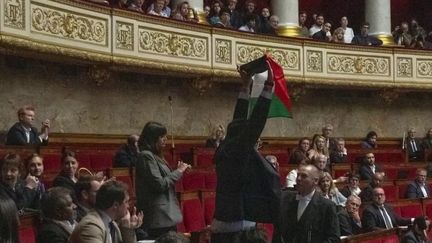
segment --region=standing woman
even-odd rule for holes
[[[184,171],[191,166],[187,164],[179,161],[177,170],[171,170],[168,165],[163,156],[163,148],[165,147],[167,139],[167,129],[161,124],[157,122],[148,122],[144,127],[138,142],[140,152],[136,166],[136,172],[135,183],[137,202],[137,208],[143,211],[146,218],[142,228],[149,234],[149,239],[155,239],[167,232],[172,231],[176,231],[176,225],[182,221],[182,216],[175,192],[175,184],[182,176]]]
[[[75,157],[75,153],[72,151],[65,148],[63,148],[61,162],[62,160],[62,169],[58,176],[54,179],[53,186],[54,187],[63,187],[69,189],[70,192],[73,200],[76,201],[75,190],[75,185],[78,179],[77,179],[76,175],[79,164],[76,158]]]

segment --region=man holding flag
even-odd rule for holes
[[[276,223],[278,218],[280,193],[280,182],[278,173],[272,165],[256,150],[255,145],[263,130],[272,105],[276,104],[272,101],[278,94],[281,84],[274,84],[282,79],[285,92],[283,100],[290,104],[285,82],[283,75],[282,68],[267,55],[248,64],[241,66],[239,70],[242,81],[242,87],[236,105],[232,122],[228,125],[226,138],[218,148],[215,154],[216,171],[217,175],[216,206],[213,223],[211,227],[212,233],[212,243],[232,243],[238,233],[255,227],[257,222],[270,223]],[[252,82],[252,75],[266,70],[268,74],[266,79],[261,86],[261,91],[259,96],[251,98],[251,102],[249,102],[250,87]],[[285,116],[290,115],[289,110],[286,106]],[[253,107],[248,118],[248,110],[249,106]]]

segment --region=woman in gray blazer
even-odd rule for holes
[[[169,231],[176,231],[176,225],[182,221],[182,215],[176,195],[175,190],[175,184],[181,177],[186,169],[190,167],[187,163],[179,162],[177,170],[171,170],[164,158],[163,151],[167,141],[167,128],[158,122],[148,122],[144,127],[138,142],[141,151],[138,156],[136,167],[135,185],[137,201],[137,208],[143,211],[145,218],[143,228],[149,235],[149,239],[155,239],[161,235]]]

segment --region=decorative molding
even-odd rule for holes
[[[142,26],[138,26],[139,36],[139,51],[142,52],[155,54],[190,58],[202,60],[208,60],[208,40],[204,37],[184,35],[183,34],[162,32],[163,31],[148,29]]]
[[[237,43],[236,54],[237,52],[237,58],[238,64],[242,64],[247,63],[253,60],[263,56],[264,53],[269,52],[275,60],[277,62],[286,70],[300,70],[300,50],[294,49],[284,49],[280,48],[276,49],[275,48],[257,45],[253,45],[240,43]]]
[[[191,80],[191,87],[196,91],[197,91],[200,96],[201,96],[205,93],[210,89],[212,88],[212,82],[211,77],[199,77]]]
[[[51,8],[34,4],[31,5],[31,20],[32,26],[31,31],[55,37],[99,45],[104,46],[108,46],[108,21],[105,19],[97,18],[93,16],[87,16],[83,14],[70,11],[60,10],[56,8]]]
[[[413,77],[413,69],[412,58],[404,57],[398,57],[397,60],[397,77]]]
[[[4,2],[4,25],[8,27],[24,30],[25,28],[25,0],[2,0],[6,2]]]
[[[293,101],[297,101],[303,96],[306,94],[306,88],[304,84],[289,84],[289,94]]]
[[[328,73],[348,74],[352,74],[359,75],[357,74],[369,75],[390,76],[390,58],[386,57],[375,57],[359,55],[356,56],[343,54],[333,53],[327,53]]]
[[[217,39],[215,41],[215,49],[216,47],[215,56],[215,61],[218,63],[228,64],[232,64],[232,57],[231,59],[232,53],[232,41],[229,40]]]
[[[322,73],[323,71],[323,62],[322,51],[317,51],[307,50],[306,53],[307,67],[307,71],[310,72],[318,72]]]
[[[379,96],[387,105],[391,105],[395,100],[399,98],[400,93],[399,90],[395,89],[385,89],[379,92]]]
[[[432,60],[430,59],[417,59],[417,75],[418,77],[427,78],[431,78],[432,76]]]
[[[119,21],[116,21],[116,48],[120,49],[129,50],[133,51],[134,47],[134,28],[133,24],[123,22]]]
[[[102,84],[109,80],[111,76],[111,71],[106,67],[94,65],[92,66],[90,66],[88,72],[88,77],[98,86],[102,86]]]

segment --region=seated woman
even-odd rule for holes
[[[40,210],[40,201],[42,196],[45,192],[45,186],[41,181],[44,170],[43,160],[41,156],[36,153],[30,155],[25,162],[26,175],[25,176],[25,181],[30,183],[25,183],[28,184],[34,185],[31,190],[30,187],[26,187],[25,192],[27,198],[28,204],[28,208],[36,210]],[[36,183],[32,183],[33,181]]]
[[[319,180],[319,187],[318,189],[323,197],[329,199],[334,202],[336,206],[345,207],[346,200],[347,200],[345,196],[340,192],[334,184],[331,175],[327,172],[323,172]]]
[[[328,160],[329,156],[329,152],[328,149],[326,145],[326,138],[321,135],[315,134],[312,141],[312,147],[308,152],[308,157],[311,161],[312,160],[319,155],[323,155],[327,157]]]
[[[207,18],[207,19],[210,25],[215,25],[220,22],[220,18],[221,10],[223,7],[223,3],[218,0],[216,0],[212,3],[209,15]]]
[[[364,139],[361,143],[361,147],[364,149],[376,149],[377,147],[377,133],[374,131],[370,131],[366,136],[365,141]]]
[[[75,153],[72,151],[68,150],[64,148],[63,147],[61,163],[62,161],[62,167],[61,171],[58,176],[54,179],[53,184],[54,187],[62,187],[66,188],[70,191],[71,195],[74,200],[76,199],[75,194],[75,185],[78,179],[77,179],[76,175],[79,164],[75,157]]]
[[[225,137],[225,130],[223,126],[222,125],[218,125],[216,129],[213,132],[212,136],[208,139],[207,139],[205,147],[208,148],[217,148],[223,141]]]
[[[19,231],[18,233],[19,226],[19,222],[17,208],[14,202],[7,194],[0,190],[0,242],[11,243],[19,243]]]
[[[148,10],[147,14],[157,16],[168,18],[169,16],[163,11],[164,9],[165,4],[165,0],[155,0],[152,8]]]
[[[350,195],[354,195],[359,196],[359,195],[361,192],[361,190],[359,186],[360,176],[357,174],[350,174],[348,177],[348,184],[340,191],[347,199]]]
[[[196,12],[192,9],[187,1],[185,1],[178,4],[176,10],[173,12],[172,17],[174,19],[184,21],[194,22],[198,22],[198,16]],[[190,16],[189,14],[189,11],[192,11],[193,15],[194,16]]]
[[[60,187],[54,187],[49,189],[42,199],[42,214],[44,220],[37,236],[37,243],[67,243],[70,236],[76,224],[75,217],[75,212],[76,206],[73,202],[69,192],[66,188]]]
[[[344,29],[341,27],[337,28],[334,32],[331,40],[331,42],[338,43],[345,43],[344,40]]]
[[[289,163],[292,164],[298,164],[302,161],[308,158],[307,155],[308,150],[309,152],[310,146],[310,139],[306,137],[299,139],[298,145],[293,151],[290,156]]]

